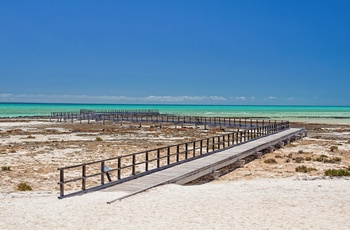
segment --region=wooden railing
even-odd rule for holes
[[[124,122],[122,121],[131,122],[136,122],[167,123],[185,125],[187,124],[198,125],[219,126],[243,128],[254,128],[262,126],[270,125],[278,121],[251,119],[247,118],[225,117],[214,117],[192,116],[183,116],[168,114],[161,114],[156,110],[122,110],[102,111],[82,110],[79,112],[52,112],[49,120],[56,119],[59,121],[64,121],[71,120],[72,123],[75,119],[80,121],[87,120],[103,121]],[[288,122],[287,120],[282,122]]]
[[[101,189],[128,180],[186,161],[210,154],[217,151],[235,146],[251,140],[265,136],[285,130],[289,128],[289,122],[265,122],[266,125],[226,134],[174,145],[121,156],[70,166],[58,168],[60,175],[59,184],[60,190],[60,194],[59,198],[62,198]],[[69,190],[68,195],[64,192]],[[77,191],[76,187],[80,187]],[[107,176],[108,182],[106,181]]]
[[[82,109],[78,112],[77,111],[55,112],[51,112],[50,119],[50,120],[55,119],[57,119],[57,121],[62,121],[71,120],[73,123],[73,120],[81,120],[79,121],[86,120],[101,120],[101,118],[108,119],[119,117],[128,116],[156,116],[160,114],[158,110],[96,110],[98,111],[92,110]]]

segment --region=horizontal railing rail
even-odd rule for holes
[[[147,174],[151,172],[163,169],[179,163],[210,154],[216,151],[232,147],[254,139],[282,131],[289,128],[289,122],[264,122],[265,125],[225,134],[173,145],[126,155],[69,166],[58,168],[60,176],[59,182],[60,192],[59,198],[62,198],[88,192],[88,191],[97,190],[106,187]],[[70,193],[66,194],[67,186]],[[105,179],[107,176],[108,182]]]

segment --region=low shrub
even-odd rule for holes
[[[343,159],[339,157],[335,157],[331,159],[337,162],[341,162],[342,160]]]
[[[18,183],[17,190],[22,191],[32,191],[33,190],[31,186],[26,183],[23,183],[23,182],[19,184]]]
[[[302,157],[297,157],[294,159],[296,163],[302,163],[304,160],[304,158]]]
[[[27,139],[35,139],[35,136],[29,135],[28,137],[27,135]]]
[[[280,155],[276,155],[275,158],[284,158]]]
[[[310,168],[304,165],[302,165],[297,167],[296,166],[295,171],[298,172],[307,173],[313,171],[317,171],[317,169],[315,168]]]
[[[335,158],[328,159],[324,159],[323,163],[324,162],[325,163],[329,163],[333,164],[341,162],[342,159],[339,157],[333,157]]]
[[[12,171],[10,167],[11,166],[3,166],[1,167],[2,171]]]
[[[264,162],[264,163],[271,164],[277,164],[277,161],[276,160],[272,158],[267,158],[269,159],[265,159]]]
[[[341,157],[334,157],[333,160],[335,160],[337,162],[341,162]]]
[[[307,157],[306,156],[305,161],[311,161],[313,159],[311,157]]]
[[[100,142],[104,140],[100,137],[96,137],[96,139],[95,140]]]
[[[297,172],[300,172],[307,173],[307,167],[304,165],[302,165],[295,168],[296,173]]]
[[[323,157],[318,157],[313,160],[315,161],[322,162],[326,159]]]
[[[336,146],[331,146],[330,149],[331,152],[338,151],[338,147]]]
[[[299,150],[298,152],[299,154],[303,154],[305,152],[303,150]]]
[[[329,169],[325,171],[325,176],[350,176],[350,171],[343,169]]]

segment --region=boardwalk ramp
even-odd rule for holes
[[[232,164],[241,164],[241,160],[249,156],[259,156],[262,151],[277,146],[281,147],[285,144],[300,137],[306,136],[306,131],[303,129],[290,128],[290,129],[264,137],[257,139],[223,150],[221,150],[209,155],[168,168],[131,180],[110,187],[103,190],[107,192],[120,191],[128,193],[124,196],[107,203],[111,203],[117,200],[120,200],[133,195],[157,186],[170,183],[185,184],[205,175],[212,173],[219,169]]]

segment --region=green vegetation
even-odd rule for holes
[[[32,191],[33,190],[31,186],[26,183],[23,183],[23,182],[19,184],[18,183],[17,190],[22,191]]]
[[[341,162],[342,159],[339,157],[333,157],[335,158],[328,159],[324,159],[323,163],[324,162],[325,163],[332,163],[333,164]]]
[[[317,171],[317,169],[315,168],[310,168],[304,165],[302,165],[297,167],[296,166],[295,171],[298,172],[307,173],[313,171]]]
[[[314,159],[316,161],[326,163],[331,163],[333,164],[338,163],[342,161],[342,158],[338,157],[328,158],[328,156],[322,154],[321,156]]]
[[[2,171],[12,171],[10,167],[11,166],[3,166],[1,167]]]
[[[95,140],[100,142],[104,140],[103,139],[99,137],[98,138],[97,136]]]
[[[343,169],[329,169],[325,171],[325,176],[350,176],[350,171]]]
[[[333,161],[339,162],[343,159],[339,157],[335,157],[331,159],[335,160]]]
[[[269,159],[265,159],[264,162],[264,163],[271,164],[277,164],[277,161],[276,160],[272,158],[267,158]]]

